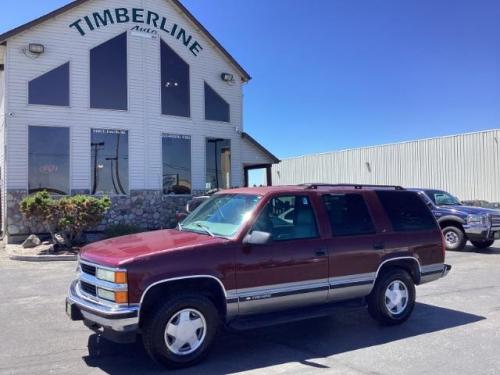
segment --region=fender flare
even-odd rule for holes
[[[458,216],[452,215],[445,215],[447,216],[443,216],[437,219],[437,222],[440,224],[445,221],[454,221],[462,225],[466,225],[466,221],[462,218]]]

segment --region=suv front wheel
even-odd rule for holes
[[[181,368],[191,366],[200,361],[206,354],[215,335],[219,322],[219,318],[217,310],[213,303],[207,297],[195,295],[181,295],[166,302],[152,314],[148,316],[143,328],[143,341],[145,349],[154,360],[170,368]]]
[[[405,322],[410,316],[414,308],[415,302],[415,286],[412,278],[407,272],[401,269],[394,269],[384,273],[378,278],[372,291],[368,298],[368,310],[371,316],[382,324],[387,325],[396,325]]]

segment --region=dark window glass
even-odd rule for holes
[[[273,240],[277,241],[284,240],[314,238],[318,237],[318,232],[314,212],[309,199],[307,196],[281,196],[283,197],[272,198],[260,214],[252,229],[253,230],[271,233]]]
[[[231,151],[230,140],[217,138],[208,138],[206,145],[206,189],[226,189],[231,187]]]
[[[29,192],[32,193],[45,190],[52,194],[59,194],[64,195],[69,193],[69,167],[70,163],[69,146],[69,129],[60,127],[39,127],[29,126],[29,172],[28,176]]]
[[[91,172],[92,194],[115,194],[124,195],[128,193],[129,178],[128,161],[128,132],[122,130],[100,129],[93,129],[91,139]]]
[[[432,201],[435,205],[440,206],[446,206],[461,205],[460,201],[457,198],[446,192],[437,190],[426,190],[425,193]]]
[[[167,134],[163,136],[162,144],[163,162],[163,188],[164,194],[191,194],[191,138],[188,136]]]
[[[161,43],[161,81],[162,113],[166,115],[172,115],[186,117],[190,117],[190,66],[178,55],[162,40]]]
[[[70,99],[69,98],[69,83],[70,65],[69,62],[51,71],[40,76],[29,82],[29,104],[61,106],[69,106]]]
[[[332,195],[324,195],[323,199],[328,215],[333,235],[338,236],[372,234],[376,232],[366,204],[363,197],[359,194],[334,194]]]
[[[417,193],[411,192],[378,191],[377,194],[392,224],[394,230],[399,232],[420,231],[437,229],[437,224],[431,212]]]
[[[213,89],[205,82],[205,116],[206,120],[210,120],[226,122],[230,122],[230,107],[228,103]]]
[[[128,105],[127,74],[127,34],[124,33],[94,48],[90,52],[90,108],[104,109],[127,110]]]

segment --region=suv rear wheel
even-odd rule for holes
[[[480,249],[484,249],[488,248],[493,245],[493,243],[496,241],[492,240],[485,240],[483,241],[471,241],[471,242],[476,248]]]
[[[143,331],[143,341],[145,349],[154,360],[170,368],[179,368],[191,366],[200,361],[206,354],[217,330],[219,323],[219,318],[217,310],[213,303],[206,297],[195,295],[181,295],[166,302],[147,318]]]
[[[396,325],[405,322],[410,316],[414,308],[415,302],[415,288],[413,280],[407,272],[401,269],[392,269],[382,274],[377,280],[373,290],[368,299],[368,310],[371,316],[382,324],[387,325]]]
[[[467,241],[465,234],[460,228],[453,226],[449,226],[442,229],[442,232],[444,237],[447,250],[455,250],[460,251],[464,249]]]

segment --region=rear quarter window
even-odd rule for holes
[[[437,229],[437,224],[431,212],[417,193],[408,191],[377,191],[376,193],[393,227],[394,231],[399,232],[426,231]]]

